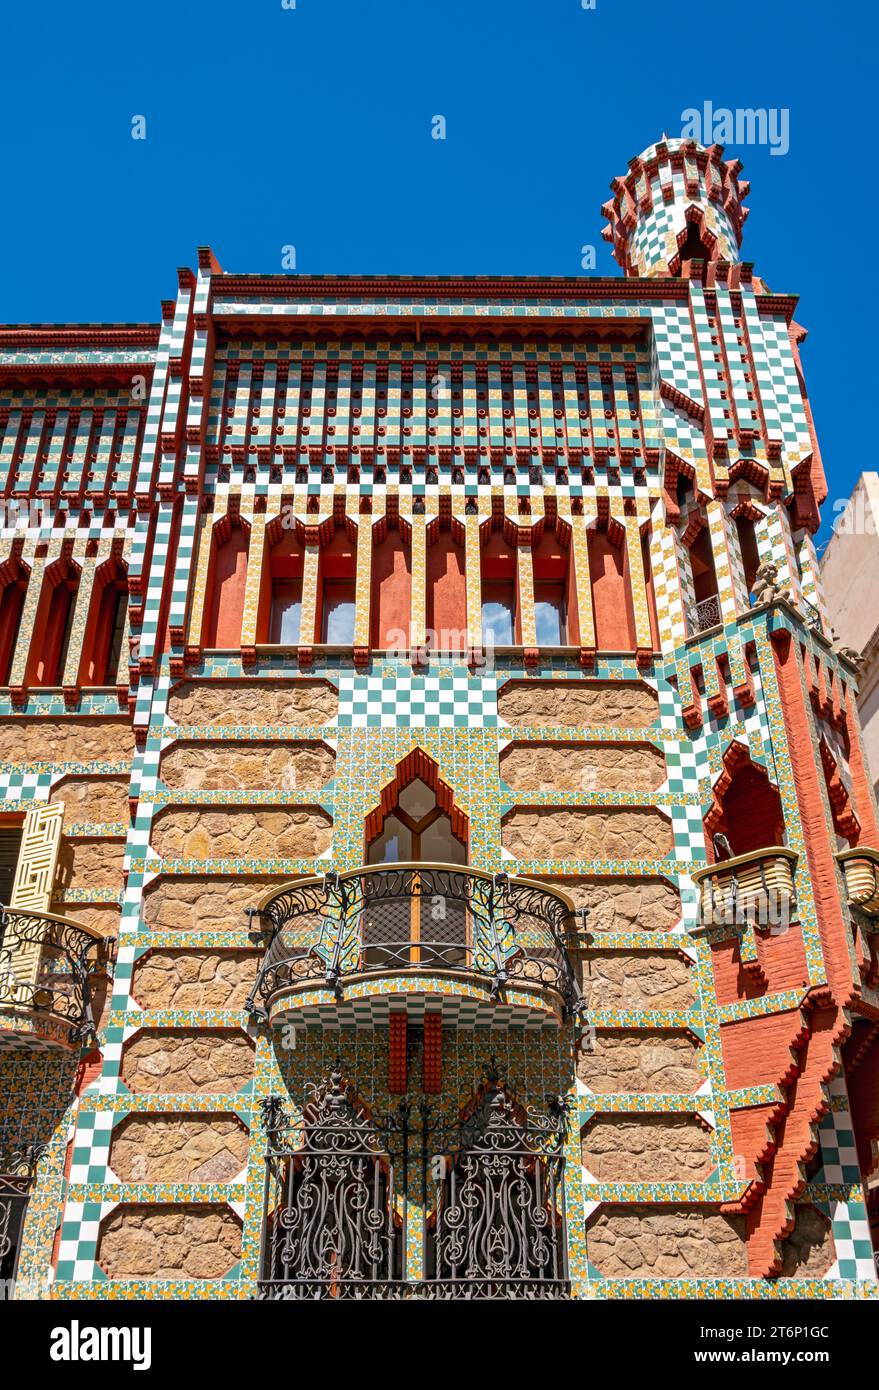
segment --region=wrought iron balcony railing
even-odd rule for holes
[[[800,601],[800,605],[804,613],[806,624],[814,628],[823,633],[823,625],[820,611],[817,606],[801,596]]]
[[[695,636],[722,623],[722,616],[719,595],[713,595],[701,601],[688,606],[686,614],[690,635]]]
[[[258,1016],[266,1019],[271,998],[292,986],[321,983],[341,996],[348,979],[378,974],[454,972],[488,980],[492,998],[498,998],[506,986],[525,982],[561,996],[567,1014],[578,1011],[582,999],[567,947],[573,909],[563,894],[537,883],[454,866],[409,863],[373,866],[292,883],[268,895],[250,915],[260,917],[272,933],[247,1006]]]
[[[0,904],[0,1009],[23,1010],[46,1015],[67,1024],[69,1040],[74,1043],[95,1035],[95,1023],[92,1010],[92,982],[95,972],[109,960],[114,942],[101,936],[81,923],[50,914],[42,914]]]

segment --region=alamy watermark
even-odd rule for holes
[[[705,100],[701,108],[687,108],[681,114],[681,139],[693,139],[705,146],[715,144],[743,146],[754,145],[768,146],[772,156],[785,155],[790,151],[789,124],[790,113],[788,108],[738,108],[714,107],[710,100]]]

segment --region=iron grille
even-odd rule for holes
[[[45,1147],[41,1144],[31,1144],[13,1147],[0,1146],[0,1279],[6,1281],[14,1278],[22,1225],[31,1186],[37,1165]]]
[[[701,601],[690,605],[687,609],[687,618],[691,636],[708,630],[720,624],[722,620],[719,596],[713,595]]]
[[[557,1299],[569,1296],[564,1197],[564,1144],[567,1131],[566,1102],[552,1096],[544,1113],[520,1105],[500,1086],[494,1068],[466,1114],[446,1117],[423,1099],[415,1107],[408,1099],[383,1118],[369,1115],[338,1071],[316,1087],[293,1134],[277,1096],[262,1102],[267,1139],[260,1299],[428,1299]],[[422,1278],[404,1278],[403,1262],[412,1219],[421,1223]]]

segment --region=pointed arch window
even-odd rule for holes
[[[347,518],[335,517],[321,529],[321,546],[319,560],[318,599],[314,640],[327,645],[351,647],[354,643],[355,629],[356,574],[358,540],[356,528]]]
[[[633,651],[635,647],[635,621],[624,529],[617,521],[607,517],[588,532],[588,553],[590,581],[597,646],[600,651]]]
[[[520,640],[520,626],[517,557],[516,550],[505,532],[503,520],[497,519],[487,523],[482,535],[481,566],[481,606],[483,643],[487,646],[506,647],[517,645]]]
[[[302,1113],[302,1123],[291,1145],[279,1131],[280,1106],[271,1099],[263,1103],[263,1123],[270,1139],[264,1215],[265,1235],[261,1284],[265,1295],[289,1298],[344,1300],[380,1296],[402,1278],[402,1223],[394,1191],[394,1161],[369,1114],[337,1068],[326,1082],[314,1087]]]
[[[0,684],[7,685],[18,638],[30,570],[14,553],[0,568],[0,580],[3,586],[0,592]]]
[[[432,635],[432,642],[439,652],[462,652],[467,646],[466,572],[463,525],[447,511],[441,510],[440,515],[428,525],[426,627]]]
[[[368,865],[417,864],[467,865],[468,819],[454,803],[451,789],[439,778],[436,763],[418,750],[400,764],[394,781],[384,790],[379,807],[366,819],[366,861]],[[364,956],[372,968],[384,964],[419,965],[435,959],[454,965],[468,947],[470,932],[466,902],[460,899],[466,890],[460,885],[459,901],[432,902],[432,895],[423,896],[418,876],[402,884],[399,901],[388,900],[385,885],[376,889],[383,897],[365,909],[363,937]],[[370,880],[367,875],[365,894],[368,902]]]

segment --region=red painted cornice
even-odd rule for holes
[[[127,348],[157,349],[160,336],[160,326],[151,324],[0,324],[0,350],[12,351],[16,350],[53,349],[61,351],[73,348],[94,348],[98,349]]]
[[[253,275],[223,274],[212,278],[213,298],[259,295],[277,299],[292,299],[334,297],[386,298],[507,299],[543,297],[566,303],[599,298],[679,299],[688,296],[688,282],[683,280],[651,278],[628,280],[618,277],[457,277]]]

